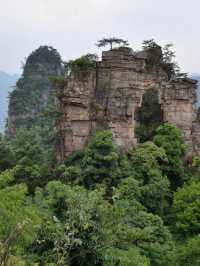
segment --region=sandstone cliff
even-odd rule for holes
[[[109,51],[103,52],[101,61],[96,62],[95,66],[87,68],[85,71],[80,70],[72,71],[68,78],[60,87],[58,91],[58,105],[59,111],[63,114],[57,122],[57,135],[56,152],[58,160],[61,160],[72,151],[83,148],[87,142],[93,130],[100,128],[108,129],[112,131],[115,142],[121,148],[126,150],[134,146],[138,141],[135,136],[136,116],[136,112],[141,105],[144,93],[150,89],[155,89],[158,93],[158,100],[163,112],[163,121],[176,124],[182,131],[185,140],[189,147],[190,152],[198,153],[200,151],[199,140],[200,127],[196,121],[196,103],[197,97],[196,93],[197,85],[197,81],[186,78],[175,78],[173,73],[169,75],[168,66],[156,63],[149,65],[149,59],[148,54],[143,52],[135,53],[130,48],[122,47],[117,49],[113,49]]]

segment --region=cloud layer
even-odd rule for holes
[[[20,71],[20,65],[22,60],[29,55],[29,53],[41,45],[51,45],[57,49],[65,60],[76,57],[84,53],[91,52],[99,52],[94,44],[100,38],[106,36],[116,36],[128,39],[132,46],[137,50],[140,46],[141,42],[145,39],[153,38],[161,44],[170,43],[174,44],[177,54],[177,59],[182,67],[183,71],[190,72],[200,72],[199,48],[200,44],[200,36],[199,32],[200,16],[199,17],[200,4],[200,0],[170,0],[166,1],[160,0],[59,0],[0,0],[1,7],[0,12],[0,69],[13,73]]]

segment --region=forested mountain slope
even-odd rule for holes
[[[24,67],[22,75],[18,81],[15,88],[10,95],[9,107],[8,120],[8,126],[7,131],[10,135],[15,134],[16,130],[21,127],[30,127],[41,124],[44,120],[44,118],[42,122],[43,114],[47,111],[47,107],[52,108],[54,104],[54,100],[51,82],[50,79],[51,77],[58,76],[62,74],[62,67],[61,58],[59,54],[56,50],[51,47],[45,46],[41,46],[28,57]]]

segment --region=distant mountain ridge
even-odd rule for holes
[[[3,71],[0,71],[0,132],[3,132],[7,116],[8,104],[8,100],[9,92],[12,91],[12,87],[15,86],[18,76],[17,74],[13,75],[11,75]]]

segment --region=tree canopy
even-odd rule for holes
[[[62,164],[56,164],[48,155],[40,135],[35,134],[35,128],[20,129],[12,141],[1,136],[0,167],[0,264],[6,266],[15,265],[19,266],[23,265],[98,266],[188,266],[190,262],[195,266],[199,265],[199,240],[198,235],[200,231],[199,202],[199,157],[195,158],[192,171],[188,177],[189,169],[185,169],[184,161],[185,147],[179,130],[174,126],[167,123],[158,127],[152,140],[140,144],[128,152],[123,152],[118,149],[113,141],[112,133],[106,130],[94,132],[87,146],[84,150],[74,152],[67,157]]]
[[[124,47],[128,46],[129,46],[129,45],[128,41],[120,38],[110,37],[112,38],[104,38],[98,41],[97,43],[97,47],[104,47],[109,45],[111,50],[113,49],[113,45],[126,46]]]

